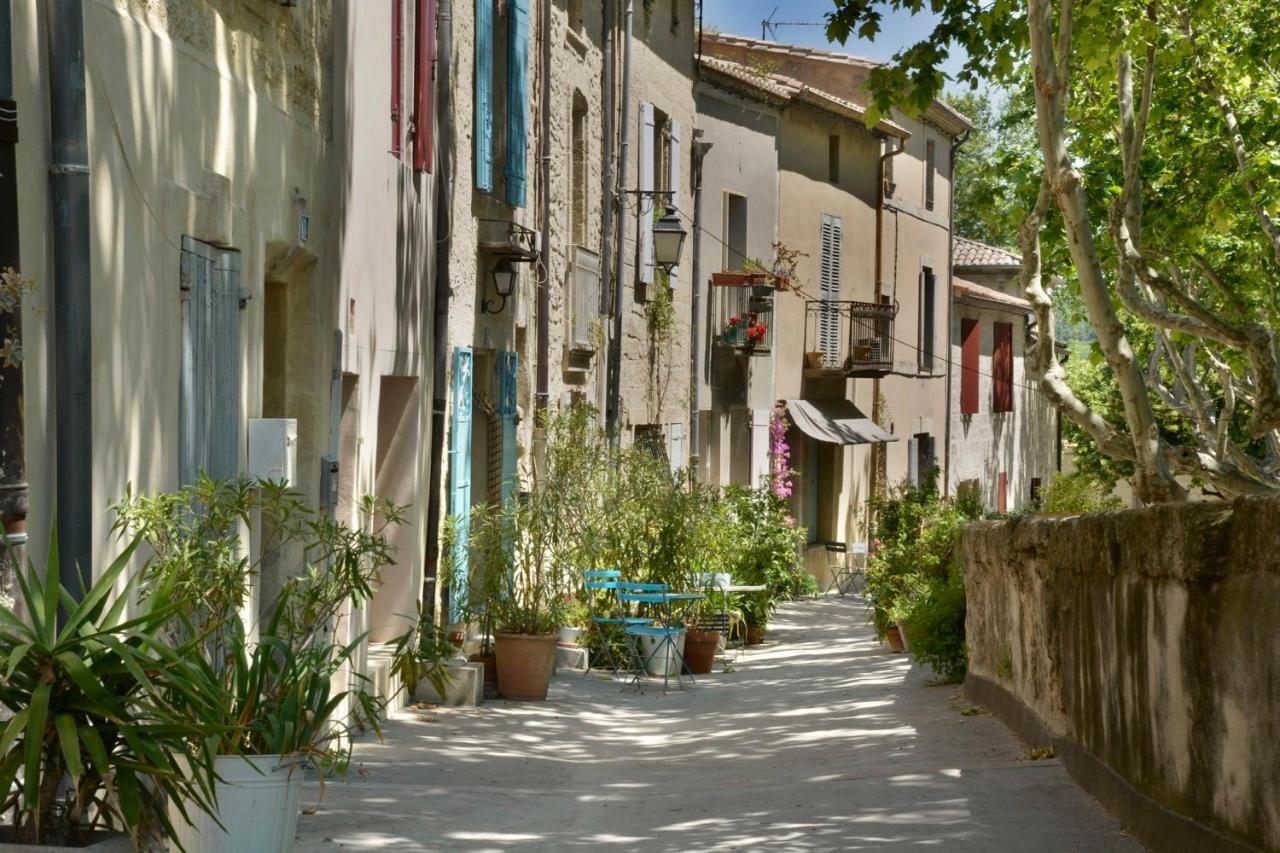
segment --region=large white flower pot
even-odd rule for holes
[[[288,853],[293,850],[300,809],[300,797],[304,771],[296,762],[279,755],[265,756],[221,756],[216,759],[216,770],[222,781],[217,784],[217,810],[224,829],[210,816],[189,804],[187,810],[192,823],[188,826],[174,805],[169,805],[169,817],[174,826],[176,838],[189,853]]]
[[[584,632],[583,628],[575,627],[560,627],[558,630],[558,644],[566,646],[576,646]]]
[[[676,676],[680,674],[686,635],[683,631],[666,643],[662,637],[652,637],[643,635],[639,637],[641,654],[644,660],[646,670],[650,676]]]

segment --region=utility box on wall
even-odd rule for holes
[[[260,480],[283,481],[289,486],[296,486],[297,432],[297,420],[292,418],[254,418],[249,420],[248,439],[248,475]]]

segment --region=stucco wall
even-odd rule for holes
[[[1280,664],[1280,500],[1243,499],[1231,504],[1174,504],[1097,515],[974,524],[966,530],[962,546],[968,602],[969,692],[1010,719],[1038,722],[1076,777],[1155,846],[1189,850],[1234,849],[1222,839],[1193,841],[1197,827],[1174,820],[1152,803],[1257,847],[1280,851]],[[1132,788],[1150,799],[1134,798]]]

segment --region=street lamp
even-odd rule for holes
[[[654,256],[656,264],[668,271],[679,263],[680,255],[687,233],[681,224],[679,217],[673,208],[668,208],[664,216],[655,223],[653,229]]]
[[[510,258],[502,257],[497,262],[491,272],[491,277],[495,293],[501,300],[496,307],[490,307],[490,300],[486,298],[482,304],[482,313],[499,314],[505,307],[508,300],[513,293],[517,276],[517,272]]]

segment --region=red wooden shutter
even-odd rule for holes
[[[413,123],[414,153],[414,169],[418,172],[430,172],[432,165],[433,139],[433,75],[435,56],[435,34],[436,0],[416,0],[416,17],[417,27],[415,53],[415,103]]]
[[[979,410],[979,369],[980,347],[980,325],[977,319],[961,318],[961,361],[962,365],[960,403],[962,414],[976,414]]]
[[[1006,472],[1001,472],[998,474],[997,493],[997,512],[1004,513],[1008,511],[1007,495],[1008,489],[1008,477]]]
[[[402,57],[403,35],[403,0],[391,0],[392,6],[391,82],[391,129],[392,133],[391,152],[397,159],[401,156],[402,134],[401,116],[402,104]]]
[[[1013,354],[1012,325],[1007,323],[994,323],[993,328],[993,357],[992,361],[993,391],[993,412],[1013,412]]]

